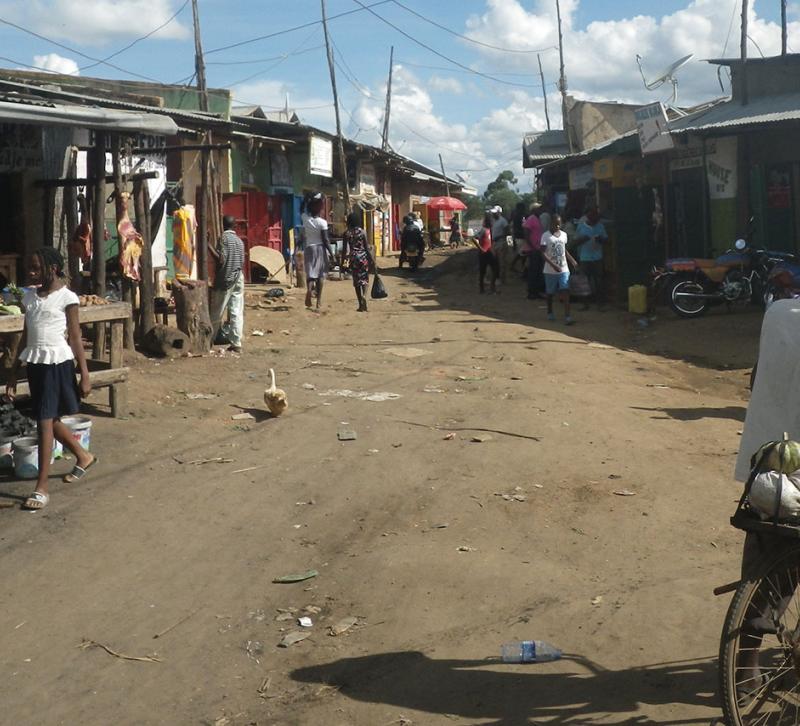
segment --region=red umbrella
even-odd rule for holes
[[[431,209],[441,211],[445,210],[450,211],[464,210],[467,208],[465,204],[458,199],[447,196],[431,197],[426,205]]]

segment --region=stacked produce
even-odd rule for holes
[[[79,298],[79,303],[81,307],[104,305],[108,305],[109,303],[106,299],[101,297],[97,295],[80,295]]]
[[[759,466],[758,472],[753,481],[748,496],[749,505],[764,519],[776,517],[784,521],[800,521],[800,442],[785,440],[768,443],[762,446],[752,459],[752,463]]]
[[[12,403],[2,403],[0,406],[0,439],[6,440],[23,436],[36,436],[36,423],[17,410]]]

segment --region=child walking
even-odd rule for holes
[[[578,265],[566,248],[568,240],[567,234],[561,228],[561,218],[557,214],[552,216],[549,231],[544,232],[541,241],[542,254],[544,261],[544,274],[547,298],[547,316],[549,321],[555,321],[555,315],[553,309],[553,297],[558,295],[565,308],[565,324],[570,326],[574,322],[570,314],[570,293],[569,289],[570,265],[574,268]]]
[[[78,315],[79,299],[64,283],[64,259],[55,248],[43,247],[33,254],[29,271],[29,281],[36,289],[28,291],[23,298],[25,317],[22,351],[13,368],[6,395],[13,398],[16,392],[17,371],[20,360],[26,363],[32,406],[38,429],[38,478],[35,490],[23,505],[26,509],[40,510],[49,503],[49,474],[54,438],[75,456],[76,462],[71,473],[64,477],[65,482],[73,482],[82,478],[97,459],[79,444],[61,418],[78,413],[81,399],[91,392],[91,384],[82,342]],[[80,377],[80,385],[76,379],[76,361]]]

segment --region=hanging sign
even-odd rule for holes
[[[668,121],[663,103],[657,102],[638,109],[634,112],[635,116],[641,149],[643,155],[672,149],[674,145],[673,140],[667,129]]]
[[[590,163],[579,167],[573,168],[569,170],[569,190],[581,190],[590,187],[594,180],[594,165]]]
[[[309,142],[309,173],[332,178],[333,175],[333,145],[331,140],[317,136],[311,135]]]
[[[737,137],[731,136],[715,139],[707,145],[706,154],[706,169],[710,199],[734,199],[737,195]]]

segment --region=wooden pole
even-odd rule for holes
[[[201,195],[198,219],[198,234],[196,254],[197,262],[197,277],[201,280],[207,280],[207,252],[210,209],[209,198],[210,152],[208,148],[202,148],[201,153]],[[199,13],[197,0],[192,0],[195,52],[195,64],[200,110],[205,112],[209,111],[209,104],[201,36]],[[211,132],[207,131],[203,142],[206,147],[211,145]]]
[[[339,159],[344,183],[344,196],[346,215],[350,212],[349,185],[346,161],[344,150],[339,108],[338,93],[337,89],[333,53],[329,38],[326,10],[326,0],[321,0],[321,5],[322,21],[333,96],[334,102]]]
[[[72,252],[72,237],[75,233],[79,224],[78,211],[77,190],[75,186],[64,187],[63,201],[67,240],[67,251],[68,269],[70,289],[79,294],[83,292],[81,285],[82,281],[80,272],[79,257]],[[74,178],[77,174],[76,166],[77,152],[73,150],[67,172],[67,178]]]
[[[446,192],[446,196],[449,197],[450,195],[449,182],[446,175],[442,156],[443,155],[439,154],[440,166],[441,166],[442,174],[445,185]]]
[[[551,130],[548,107],[548,101],[546,89],[545,78],[543,72],[542,64],[540,54],[537,54],[540,75],[542,87],[544,106],[544,110],[546,118],[547,131]]]
[[[781,55],[785,56],[787,53],[788,39],[787,35],[788,31],[787,16],[787,0],[781,0],[781,16],[782,38],[782,46]]]
[[[571,154],[573,150],[573,140],[570,131],[570,127],[568,119],[567,96],[567,80],[565,72],[565,67],[563,47],[563,40],[562,25],[560,7],[560,0],[556,0],[556,4],[558,28],[559,51],[560,63],[560,71],[559,86],[562,98],[562,121],[564,130],[567,137],[568,145]]]
[[[106,292],[106,275],[105,242],[104,236],[105,226],[106,183],[105,162],[106,137],[103,131],[95,131],[95,148],[92,156],[93,176],[95,180],[92,210],[92,286],[94,294],[103,297]],[[92,357],[101,358],[105,350],[106,328],[105,323],[95,323],[94,352]]]
[[[135,211],[138,229],[143,238],[143,246],[140,264],[141,271],[139,284],[141,307],[139,338],[141,343],[145,335],[156,325],[154,306],[154,286],[152,256],[152,243],[149,188],[146,182],[137,181],[134,185],[134,193]]]
[[[124,182],[121,170],[120,147],[120,139],[118,134],[112,134],[110,138],[111,144],[112,170],[114,181],[115,218],[118,227],[126,212],[126,204],[123,198]],[[133,282],[122,273],[121,277],[122,297],[123,301],[131,305],[131,319],[124,321],[123,334],[124,347],[130,350],[134,348],[134,329],[133,321],[137,318],[134,303]],[[121,261],[122,255],[122,239],[118,238],[118,254]],[[120,272],[123,267],[120,263]]]
[[[389,148],[389,136],[391,105],[392,84],[393,66],[393,46],[391,46],[390,53],[389,76],[388,74],[387,93],[384,120],[384,124],[382,136],[382,150],[386,152]]]
[[[741,71],[742,105],[747,105],[749,101],[749,94],[747,72],[747,52],[748,30],[748,0],[742,0],[741,31],[740,47],[741,59]]]

